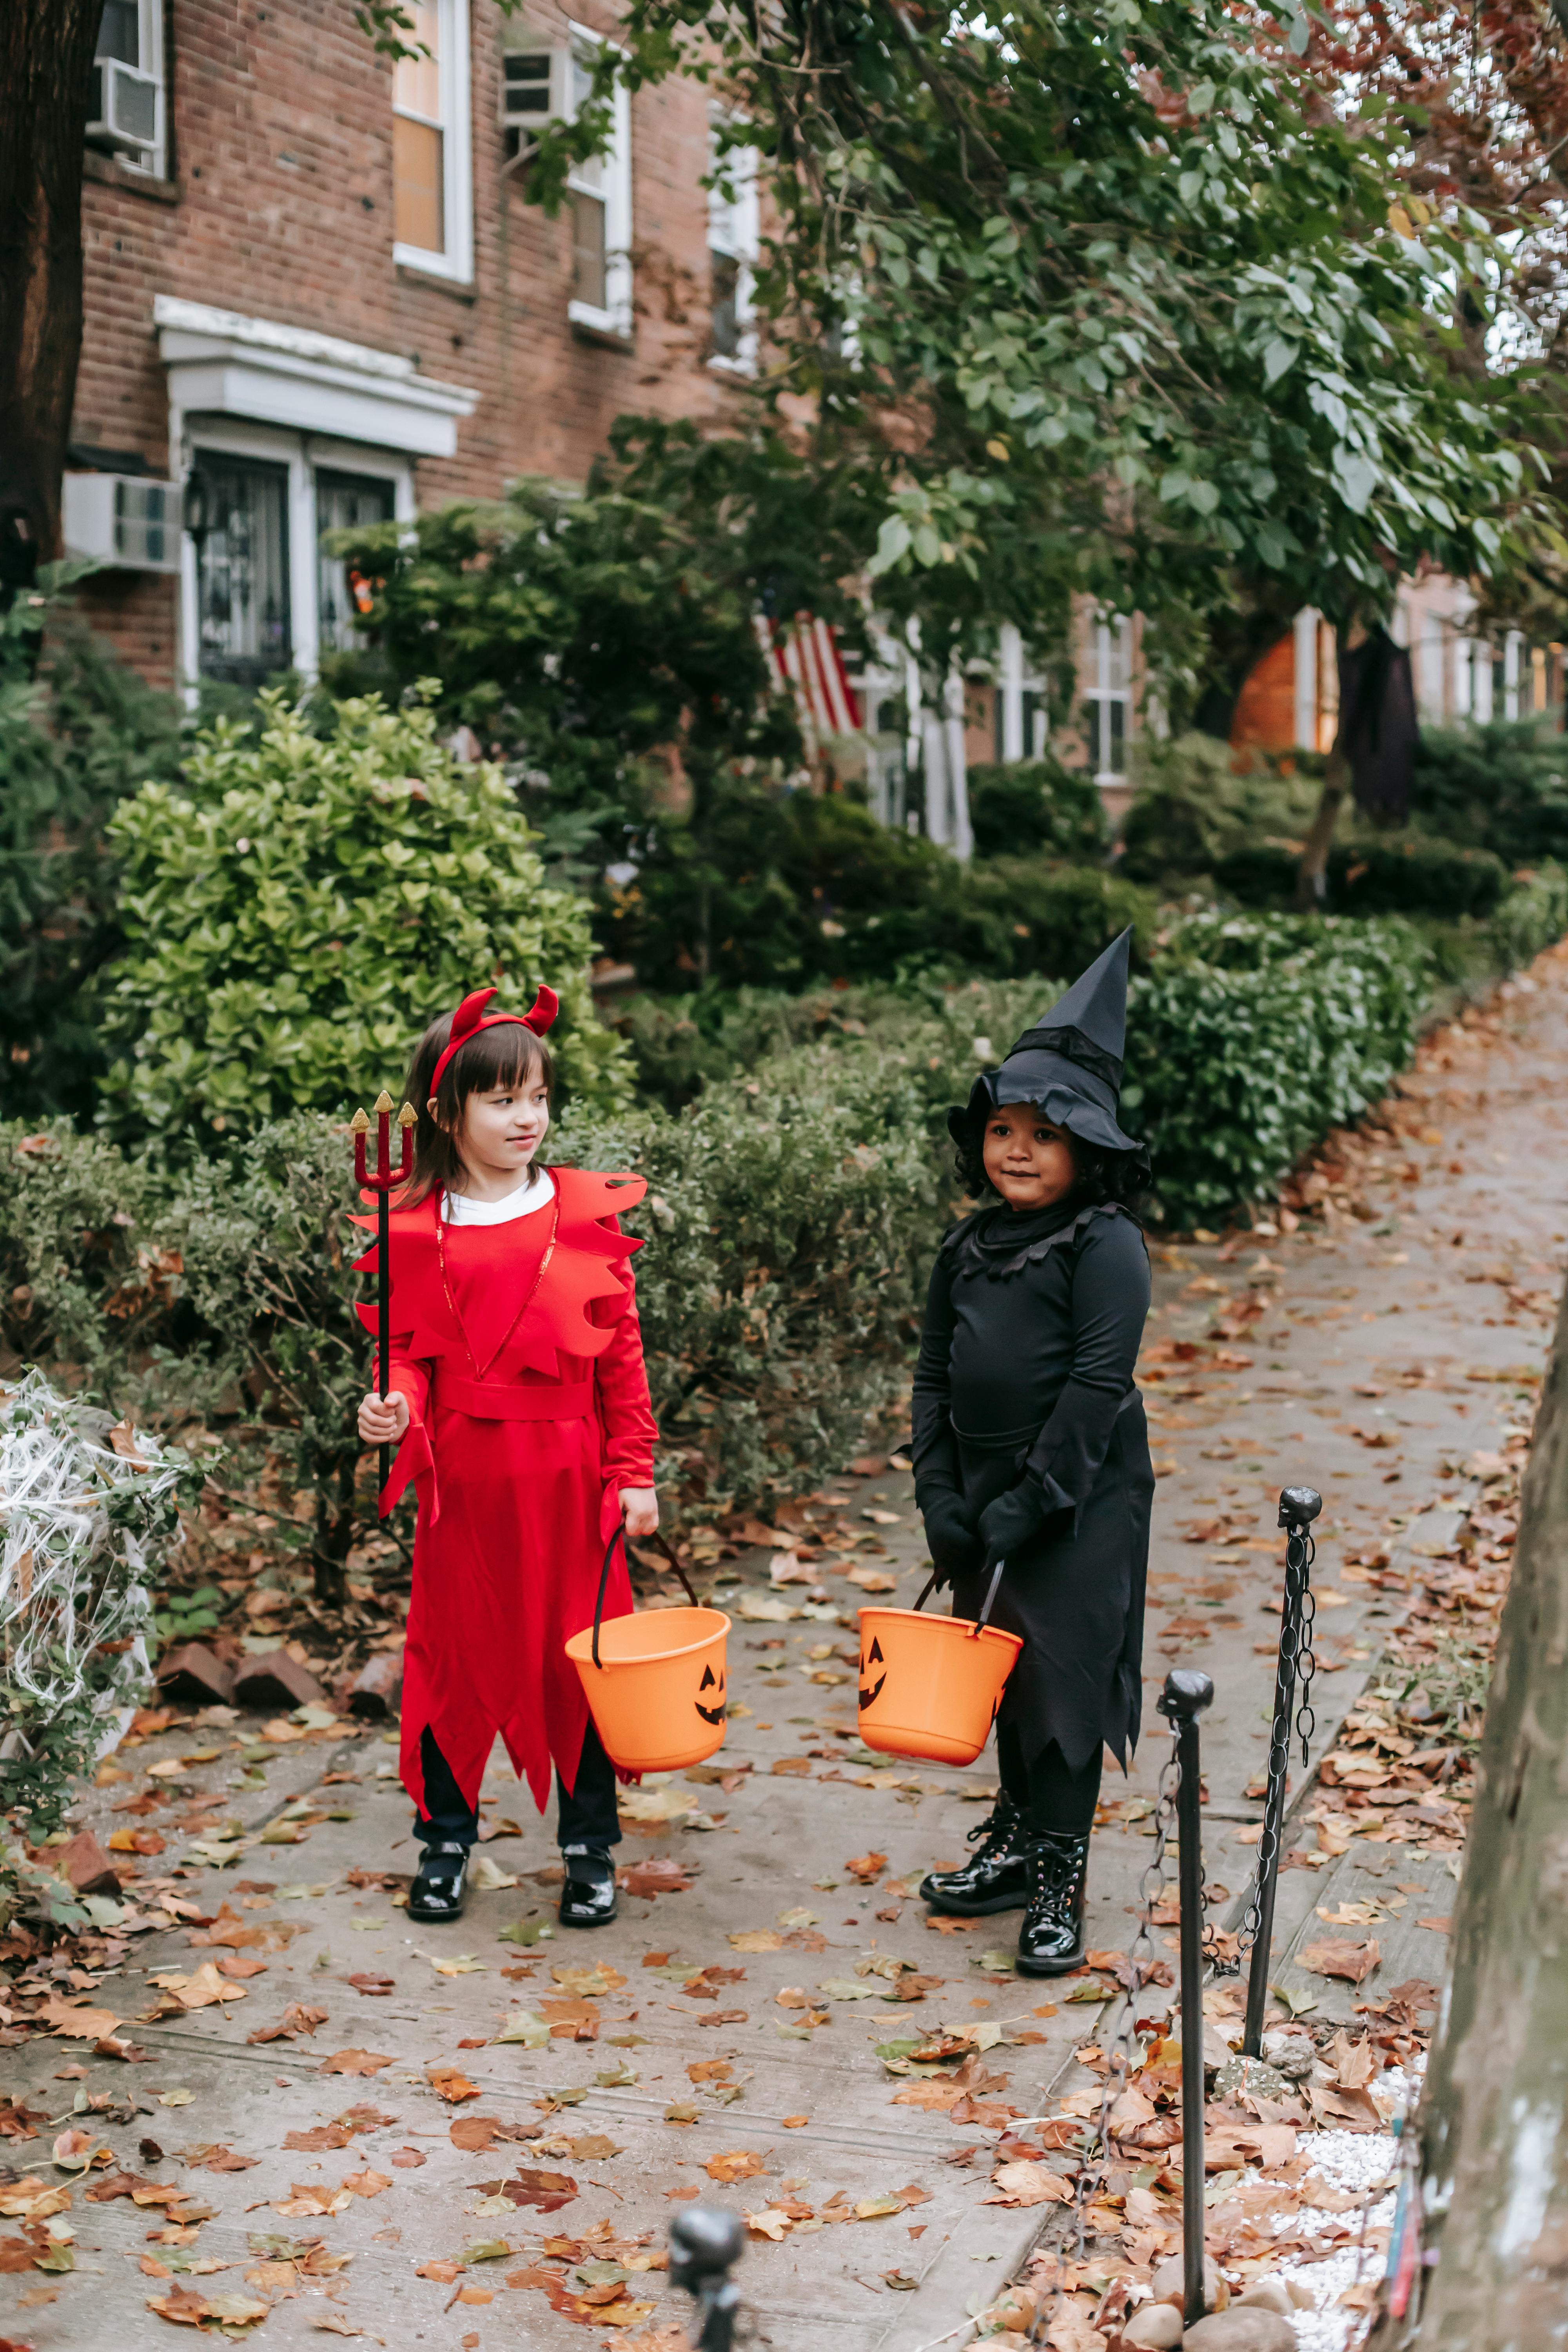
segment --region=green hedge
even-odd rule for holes
[[[1417,754],[1412,800],[1412,821],[1424,829],[1466,845],[1491,850],[1511,867],[1551,860],[1568,861],[1568,744],[1562,734],[1538,721],[1496,722],[1479,726],[1424,730]]]
[[[661,835],[631,880],[613,891],[598,928],[605,947],[634,968],[641,985],[664,992],[700,987],[806,989],[829,982],[869,983],[926,971],[1066,976],[1088,961],[1130,922],[1145,946],[1155,929],[1155,900],[1110,870],[1038,855],[962,863],[925,838],[882,826],[864,806],[846,796],[737,789],[716,796],[701,834],[674,826]]]
[[[1100,790],[1089,772],[1068,769],[1053,759],[1002,764],[983,763],[968,769],[967,790],[974,853],[980,858],[1039,855],[1086,861],[1102,858],[1110,851],[1110,835]]]
[[[1130,1003],[1128,1071],[1122,1099],[1128,1126],[1153,1141],[1158,1201],[1177,1223],[1218,1214],[1237,1202],[1266,1199],[1296,1160],[1330,1128],[1353,1118],[1380,1096],[1409,1060],[1436,977],[1431,954],[1415,929],[1398,921],[1351,924],[1330,919],[1208,918],[1187,927],[1150,979],[1134,983]]]
[[[552,1157],[645,1172],[650,1195],[628,1222],[649,1244],[637,1267],[651,1376],[663,1432],[662,1475],[689,1517],[814,1480],[858,1445],[869,1411],[896,1405],[906,1386],[926,1269],[958,1190],[942,1114],[1047,1005],[1051,984],[1031,980],[742,1000],[725,1013],[697,999],[687,1076],[701,1088],[687,1107],[601,1116],[578,1108],[551,1137]],[[41,1139],[16,1124],[0,1133],[0,1337],[23,1354],[65,1360],[124,1409],[257,1423],[293,1449],[298,1479],[315,1491],[317,1564],[335,1573],[350,1541],[357,1451],[352,1423],[366,1359],[350,1308],[354,1288],[347,1133],[321,1114],[300,1114],[259,1130],[240,1161],[163,1170],[59,1123]],[[1411,923],[1236,915],[1182,923],[1131,988],[1125,1116],[1152,1146],[1158,1207],[1173,1225],[1214,1220],[1237,1202],[1265,1200],[1306,1148],[1380,1097],[1406,1061],[1441,977],[1432,947]],[[1568,923],[1568,884],[1558,875],[1514,894],[1521,954]]]
[[[1426,913],[1450,919],[1489,917],[1499,908],[1510,887],[1509,868],[1489,849],[1468,847],[1410,829],[1336,842],[1331,850],[1326,876],[1328,906],[1336,914]],[[1215,864],[1214,878],[1223,892],[1248,906],[1288,908],[1294,902],[1300,856],[1287,842],[1264,840],[1229,852]]]

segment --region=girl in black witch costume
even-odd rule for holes
[[[1142,1625],[1152,1476],[1142,1402],[1132,1376],[1150,1300],[1150,1271],[1143,1234],[1130,1205],[1149,1171],[1146,1151],[1118,1127],[1130,932],[1124,932],[948,1118],[966,1190],[996,1197],[946,1236],[933,1270],[912,1393],[916,1492],[938,1580],[952,1585],[955,1614],[976,1617],[997,1561],[1005,1561],[990,1621],[1023,1639],[996,1719],[1000,1791],[994,1811],[970,1834],[978,1850],[964,1868],[928,1875],[920,1893],[936,1909],[967,1916],[1025,1906],[1016,1965],[1027,1976],[1062,1974],[1081,1960],[1088,1853],[1106,1745],[1125,1769],[1140,1730]]]

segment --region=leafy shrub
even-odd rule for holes
[[[173,777],[179,751],[179,707],[112,658],[47,589],[37,599],[18,598],[0,618],[0,1062],[6,1106],[16,1112],[89,1111],[103,1056],[83,994],[87,982],[121,943],[104,824],[120,801],[150,777]],[[69,577],[64,566],[51,568],[56,582]]]
[[[627,1222],[648,1244],[637,1268],[665,1480],[689,1517],[816,1480],[859,1443],[865,1414],[901,1397],[927,1264],[957,1202],[944,1112],[1046,1008],[1055,983],[1032,979],[750,996],[724,1008],[715,992],[644,1012],[643,1054],[689,1028],[681,1085],[700,1087],[688,1107],[603,1112],[578,1103],[550,1137],[551,1158],[642,1171],[651,1190]],[[358,1248],[345,1129],[313,1111],[262,1128],[237,1167],[215,1159],[183,1168],[54,1126],[42,1139],[19,1123],[0,1130],[0,1289],[10,1342],[58,1358],[142,1415],[186,1413],[282,1437],[316,1500],[314,1559],[326,1590],[339,1578],[352,1532],[361,1458],[353,1423],[369,1353],[352,1312]],[[1413,924],[1237,914],[1184,922],[1131,988],[1126,1125],[1151,1142],[1163,1214],[1175,1225],[1217,1216],[1238,1201],[1264,1199],[1306,1148],[1380,1096],[1407,1060],[1437,974],[1433,954]],[[1521,951],[1568,920],[1568,878],[1554,870],[1517,894]]]
[[[559,1059],[569,1087],[607,1106],[623,1091],[623,1048],[595,1017],[585,971],[592,945],[585,905],[547,886],[529,830],[499,770],[457,763],[437,740],[433,713],[420,707],[392,712],[374,698],[337,706],[333,732],[319,737],[277,697],[263,697],[264,723],[256,736],[221,721],[197,741],[179,788],[152,783],[121,807],[110,830],[123,864],[122,918],[129,945],[103,986],[103,1034],[121,1050],[104,1084],[105,1099],[119,1128],[166,1135],[192,1125],[220,1134],[305,1107],[334,1108],[400,1077],[411,1036],[473,986],[494,980],[520,1001],[545,980],[562,994]]]
[[[1352,915],[1425,912],[1448,919],[1489,916],[1498,908],[1510,884],[1507,867],[1489,849],[1468,848],[1411,829],[1381,834],[1367,832],[1331,845],[1327,868],[1327,904],[1334,913]],[[1289,906],[1294,898],[1299,857],[1281,842],[1262,842],[1232,850],[1215,865],[1214,878],[1223,891],[1248,906]]]
[[[977,765],[968,771],[968,798],[975,856],[983,858],[1040,856],[1088,861],[1102,857],[1110,848],[1110,832],[1100,791],[1090,775],[1049,760]]]
[[[1539,872],[1520,877],[1496,911],[1489,925],[1496,967],[1505,971],[1518,968],[1568,934],[1568,871],[1556,863],[1544,863]]]
[[[1412,821],[1426,830],[1467,845],[1491,850],[1510,867],[1552,859],[1568,862],[1568,745],[1562,735],[1534,720],[1424,730],[1416,760],[1412,804]]]
[[[1122,824],[1121,870],[1134,882],[1166,885],[1214,872],[1226,856],[1263,841],[1286,848],[1307,835],[1321,789],[1311,761],[1299,758],[1289,774],[1265,763],[1237,774],[1230,749],[1212,737],[1189,734],[1165,741],[1147,738],[1138,754],[1138,787]]]
[[[1178,1223],[1268,1196],[1302,1152],[1330,1128],[1353,1118],[1383,1093],[1410,1056],[1434,979],[1430,956],[1415,930],[1396,920],[1362,923],[1257,918],[1190,925],[1173,957],[1133,985],[1130,999],[1128,1066],[1122,1102],[1128,1126],[1152,1141],[1158,1198],[1166,1214]]]
[[[869,983],[914,971],[1061,975],[1089,960],[1130,921],[1145,942],[1154,929],[1153,902],[1103,867],[1060,865],[1046,859],[999,859],[963,866],[926,839],[884,827],[861,805],[843,796],[747,792],[717,803],[702,849],[692,834],[677,829],[660,836],[633,884],[616,897],[607,937],[645,984],[666,991],[685,984],[801,988],[829,981]]]

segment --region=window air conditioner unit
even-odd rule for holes
[[[550,121],[570,120],[574,112],[573,53],[569,47],[541,47],[503,51],[499,119],[502,129],[526,137]]]
[[[157,143],[158,83],[154,77],[120,60],[100,58],[93,66],[93,94],[87,132],[89,141],[112,147],[132,147],[150,156]]]
[[[63,483],[62,522],[68,555],[94,558],[113,568],[165,572],[178,572],[182,534],[182,494],[178,485],[138,477],[94,473],[66,473]]]

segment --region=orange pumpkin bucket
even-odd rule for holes
[[[1018,1636],[989,1626],[987,1622],[1005,1562],[998,1562],[979,1620],[924,1615],[922,1606],[935,1581],[928,1584],[912,1611],[869,1607],[860,1611],[859,1728],[864,1744],[874,1751],[957,1765],[973,1763],[986,1743],[1009,1672],[1024,1644]]]
[[[716,1752],[725,1737],[728,1614],[699,1604],[689,1580],[667,1544],[657,1538],[689,1595],[691,1606],[602,1619],[611,1560],[625,1531],[617,1527],[606,1549],[593,1625],[567,1640],[565,1653],[577,1668],[600,1738],[613,1763],[627,1772],[668,1771],[698,1763]]]

